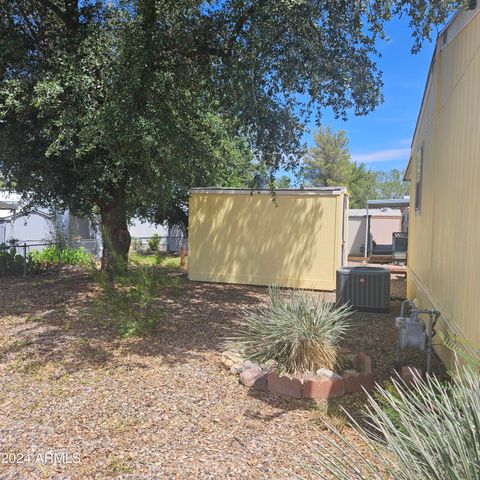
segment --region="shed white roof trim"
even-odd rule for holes
[[[402,217],[402,212],[398,209],[394,209],[387,208],[383,209],[369,209],[369,216],[395,216]],[[366,209],[349,209],[349,217],[362,217],[366,216]]]
[[[229,188],[209,187],[207,188],[192,188],[190,191],[191,194],[199,193],[203,194],[228,195],[272,195],[272,190],[268,189]],[[275,189],[274,191],[276,195],[299,195],[316,196],[339,195],[347,192],[346,187],[341,186],[339,187],[315,187],[300,189]]]

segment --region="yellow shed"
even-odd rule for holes
[[[274,198],[270,190],[231,189],[223,188],[195,189],[191,191],[189,211],[189,250],[188,273],[191,280],[304,288],[324,290],[335,290],[336,269],[344,264],[346,256],[345,242],[348,213],[348,196],[344,187],[326,187],[295,190],[277,190]]]
[[[480,223],[478,210],[480,205],[480,3],[475,9],[461,9],[439,35],[414,136],[411,159],[406,174],[406,179],[411,180],[411,197],[408,255],[408,297],[415,300],[420,307],[438,309],[441,313],[439,328],[461,343],[473,344],[480,348]],[[447,364],[451,358],[449,350],[437,344],[437,351]]]

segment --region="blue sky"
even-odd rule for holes
[[[343,129],[347,132],[352,160],[366,164],[369,169],[378,170],[388,170],[394,168],[402,170],[406,167],[409,155],[411,142],[433,51],[436,32],[432,34],[432,42],[425,41],[422,50],[416,55],[410,54],[413,41],[407,18],[393,20],[385,27],[390,40],[378,42],[382,56],[378,61],[379,69],[383,71],[383,87],[384,103],[368,116],[358,117],[350,115],[348,121],[338,120],[328,111],[323,112],[322,125],[329,125],[335,130]],[[312,134],[310,133],[304,137],[308,144],[313,144]],[[315,129],[313,120],[309,129]]]

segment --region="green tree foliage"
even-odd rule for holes
[[[368,200],[378,198],[377,187],[378,176],[376,172],[369,170],[367,170],[365,164],[361,164],[353,163],[347,186],[350,196],[350,208],[365,208]]]
[[[8,188],[13,186],[34,204],[70,209],[74,215],[100,212],[104,237],[103,268],[113,270],[117,259],[126,260],[130,243],[127,219],[133,215],[156,222],[184,220],[189,187],[237,181],[239,159],[249,154],[268,169],[271,178],[281,164],[294,165],[302,147],[300,140],[307,119],[329,106],[338,117],[346,117],[348,111],[358,115],[367,114],[381,102],[381,74],[375,66],[376,39],[383,36],[383,24],[394,15],[409,14],[416,48],[430,33],[432,24],[443,21],[457,2],[438,0],[430,2],[392,1],[326,2],[322,0],[213,0],[205,3],[194,0],[127,0],[110,2],[99,0],[0,0],[0,165]]]
[[[397,169],[393,169],[387,172],[377,172],[377,192],[378,198],[402,198],[409,194],[409,184],[403,181],[403,172]]]
[[[304,160],[304,176],[306,181],[309,185],[318,187],[329,186],[347,185],[351,176],[352,166],[348,145],[348,139],[345,131],[332,132],[329,126],[314,132],[314,137],[315,146],[309,150]]]
[[[385,172],[381,171],[377,172],[366,169],[366,164],[358,164],[351,161],[348,144],[348,140],[344,131],[333,132],[328,126],[314,133],[315,146],[309,150],[303,161],[303,179],[307,185],[319,187],[326,186],[346,186],[350,195],[350,208],[365,208],[368,199],[380,199],[401,198],[408,194],[409,188],[408,184],[404,182],[402,172],[396,169]]]
[[[275,188],[280,189],[286,189],[291,188],[293,187],[292,183],[292,179],[288,176],[287,175],[283,175],[276,179],[275,182]]]

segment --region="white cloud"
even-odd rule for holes
[[[389,161],[396,160],[408,160],[410,153],[410,148],[399,148],[395,149],[388,149],[356,154],[355,153],[351,155],[351,160],[355,162],[362,163],[368,163]]]

